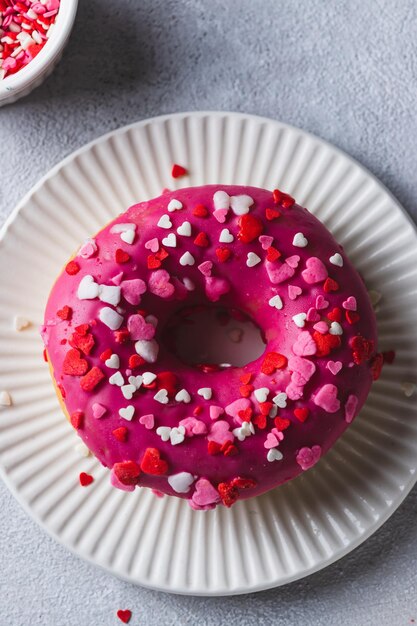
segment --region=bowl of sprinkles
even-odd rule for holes
[[[14,101],[28,94],[35,88],[41,84],[52,71],[60,59],[64,48],[68,40],[74,21],[78,0],[0,0],[0,106]]]

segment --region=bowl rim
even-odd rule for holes
[[[34,82],[44,73],[45,69],[56,61],[64,47],[67,41],[73,26],[78,5],[78,0],[61,0],[60,6],[55,23],[53,31],[50,38],[36,57],[16,73],[9,76],[0,81],[0,101],[16,94],[21,90],[26,88]]]

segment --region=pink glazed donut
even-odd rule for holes
[[[42,333],[51,370],[64,411],[82,440],[103,465],[111,469],[111,484],[127,491],[143,485],[163,493],[187,499],[194,509],[207,509],[264,493],[312,467],[332,446],[359,411],[382,367],[382,355],[376,353],[376,323],[364,283],[332,235],[318,220],[286,193],[239,186],[210,185],[171,192],[131,207],[83,245],[58,278],[48,300]],[[206,364],[196,368],[181,362],[168,341],[172,320],[200,306],[219,306],[246,314],[261,329],[267,345],[262,356],[240,368]]]

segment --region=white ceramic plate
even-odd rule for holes
[[[417,232],[397,202],[373,176],[339,150],[304,132],[277,122],[241,114],[219,113],[189,113],[146,120],[111,133],[76,152],[51,171],[18,206],[6,224],[0,246],[0,388],[10,391],[14,406],[0,409],[0,464],[5,481],[26,510],[54,537],[83,557],[128,580],[157,589],[187,594],[220,595],[243,593],[280,585],[311,573],[335,561],[363,542],[392,514],[414,484],[417,461],[417,412],[415,400],[406,397],[400,387],[403,381],[417,382]],[[109,487],[108,474],[93,458],[81,459],[74,449],[77,438],[61,413],[43,357],[38,330],[48,292],[61,267],[78,244],[129,205],[160,194],[161,189],[208,183],[244,184],[270,188],[278,186],[294,196],[327,224],[372,288],[383,294],[378,313],[380,350],[397,349],[395,365],[387,366],[358,419],[314,469],[260,498],[239,502],[230,510],[221,507],[205,513],[192,511],[186,502],[170,497],[159,499],[146,489],[127,494]],[[11,323],[15,314],[27,316],[34,326],[17,334]],[[174,161],[189,167],[189,177],[175,181],[169,175]],[[80,488],[77,475],[83,470],[93,473],[95,481],[89,488]]]

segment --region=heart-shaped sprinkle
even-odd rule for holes
[[[292,381],[298,385],[301,386],[305,385],[316,371],[316,367],[314,363],[308,359],[296,356],[292,356],[288,361],[288,366],[292,372]]]
[[[173,233],[169,233],[166,237],[162,239],[162,244],[166,246],[167,247],[175,248],[177,245],[176,235]]]
[[[287,405],[287,394],[284,392],[279,392],[272,400],[274,404],[275,404],[280,408],[285,408]]]
[[[135,385],[129,384],[127,385],[123,385],[121,388],[122,393],[125,399],[129,400],[134,396],[132,395],[136,392],[136,388]]]
[[[94,419],[98,419],[102,418],[107,411],[106,407],[99,403],[93,403],[92,406],[92,412]]]
[[[253,198],[245,194],[240,195],[232,196],[230,198],[230,206],[233,212],[238,216],[243,215],[249,212],[250,208],[254,202]]]
[[[293,276],[295,272],[294,268],[285,263],[279,264],[266,261],[265,265],[269,279],[272,284],[279,284],[287,280]]]
[[[79,350],[75,348],[71,348],[66,354],[63,363],[63,374],[71,376],[83,376],[87,372],[89,367],[87,361],[81,357],[81,354]]]
[[[159,248],[159,242],[157,238],[152,238],[154,239],[149,240],[144,244],[146,249],[148,249],[152,252],[154,253],[158,252]]]
[[[223,278],[214,277],[208,276],[210,277],[205,277],[205,290],[207,298],[212,302],[217,302],[222,296],[230,291],[230,284],[227,280]]]
[[[263,250],[267,250],[273,243],[274,240],[273,237],[266,235],[263,235],[259,236],[259,241],[261,244]]]
[[[162,441],[166,442],[169,441],[171,432],[171,427],[161,426],[156,429],[156,431],[157,435],[161,437]]]
[[[146,387],[147,386],[153,383],[156,379],[157,378],[156,374],[155,374],[151,372],[144,372],[142,375],[143,383]]]
[[[343,260],[342,256],[338,253],[336,253],[329,258],[330,263],[334,265],[339,267],[343,267]]]
[[[153,399],[158,402],[162,404],[167,404],[169,400],[168,395],[168,393],[166,389],[160,389],[155,395]]]
[[[309,284],[314,284],[325,281],[328,275],[327,269],[323,263],[319,258],[315,257],[309,257],[306,262],[306,269],[302,271],[302,276],[305,281]]]
[[[121,296],[121,290],[120,286],[116,286],[100,285],[99,290],[99,297],[100,301],[116,306],[119,304]]]
[[[307,407],[299,407],[293,410],[294,415],[300,422],[304,423],[307,419],[309,415],[310,411]]]
[[[296,255],[291,255],[293,256],[288,257],[285,259],[285,263],[293,269],[297,269],[298,266],[300,261],[300,256]]]
[[[93,476],[90,475],[84,472],[81,472],[79,475],[79,479],[80,485],[84,487],[90,485],[94,480]]]
[[[169,484],[174,491],[178,493],[189,493],[190,488],[194,481],[194,476],[187,472],[180,472],[180,473],[169,476],[167,480]]]
[[[164,214],[165,215],[162,215],[157,223],[157,226],[164,229],[168,229],[172,228],[172,223],[170,218],[168,215]]]
[[[212,405],[211,407],[210,405],[209,411],[210,419],[214,420],[218,419],[218,417],[224,413],[224,409],[223,408],[218,406]]]
[[[224,223],[226,220],[228,209],[218,209],[213,212],[213,215],[218,222],[220,223]]]
[[[180,257],[179,261],[182,266],[191,266],[195,264],[195,260],[191,253],[187,251]]]
[[[192,230],[191,225],[189,221],[185,221],[177,228],[177,232],[179,235],[188,237],[192,235]]]
[[[306,320],[309,322],[316,322],[320,320],[320,316],[318,312],[315,308],[311,307],[312,308],[309,308],[307,312],[307,316]]]
[[[163,269],[158,269],[160,270],[153,271],[150,276],[148,282],[148,287],[150,292],[164,299],[169,298],[175,293],[175,289],[174,285],[170,281],[170,276],[168,272]]]
[[[130,336],[133,341],[140,340],[150,340],[154,338],[155,332],[155,328],[153,324],[147,323],[143,316],[139,314],[135,314],[128,317],[127,326]]]
[[[124,380],[123,376],[120,371],[116,371],[109,379],[109,383],[112,385],[122,386],[124,384]]]
[[[94,239],[87,239],[83,245],[81,247],[78,253],[78,255],[85,259],[91,258],[92,257],[97,253],[98,247]]]
[[[152,414],[146,414],[148,415],[144,415],[139,418],[139,423],[143,425],[146,429],[150,430],[154,428],[154,423],[155,425],[154,419],[154,415]]]
[[[221,231],[219,238],[219,242],[222,243],[230,243],[234,241],[234,237],[232,233],[226,228]]]
[[[120,427],[118,428],[113,430],[112,433],[115,438],[119,441],[122,442],[126,442],[128,435],[128,429],[125,427]]]
[[[254,252],[250,252],[247,254],[247,258],[246,265],[251,268],[252,267],[256,266],[257,264],[261,262],[261,258],[255,253]]]
[[[317,347],[314,340],[308,331],[301,331],[295,343],[293,344],[292,349],[293,353],[298,356],[310,356],[316,354],[317,350]]]
[[[288,295],[290,300],[294,301],[302,293],[302,289],[300,287],[292,285],[288,285]]]
[[[344,309],[352,311],[356,311],[357,309],[357,305],[356,298],[353,296],[349,296],[346,301],[344,301],[342,305]]]
[[[267,460],[270,462],[278,461],[282,460],[283,456],[283,455],[277,448],[273,448],[268,451],[267,458]]]
[[[132,279],[121,282],[121,292],[126,301],[134,306],[139,304],[141,299],[141,295],[146,292],[146,283],[141,279]]]
[[[207,437],[208,441],[214,441],[221,445],[228,441],[233,441],[234,437],[233,433],[230,430],[230,426],[228,422],[223,420],[219,420],[217,421],[213,421],[210,426],[210,431]]]
[[[281,297],[278,295],[276,295],[272,297],[268,302],[270,306],[279,310],[281,310],[283,307],[283,303]]]
[[[220,190],[215,192],[213,196],[213,202],[215,210],[228,210],[230,205],[230,198],[228,194],[224,191]]]
[[[287,358],[279,353],[273,351],[266,353],[263,362],[261,366],[261,372],[264,374],[269,375],[273,374],[276,370],[284,368],[287,364]]]
[[[171,199],[169,203],[167,208],[169,212],[172,212],[177,211],[182,209],[183,207],[182,203],[179,200],[175,199]]]
[[[322,321],[320,321],[313,326],[314,330],[315,330],[320,333],[323,334],[327,333],[329,330],[329,328],[326,322]]]
[[[120,360],[117,354],[112,354],[105,362],[106,366],[112,369],[118,369],[120,365]]]
[[[210,400],[212,397],[212,389],[208,387],[204,387],[206,388],[202,388],[198,389],[197,393],[206,400]]]
[[[278,260],[281,256],[281,252],[272,246],[270,246],[267,251],[266,260],[270,262],[274,262]]]
[[[322,295],[318,295],[316,298],[315,307],[318,310],[323,310],[329,307],[329,303]]]
[[[182,402],[187,404],[191,402],[191,397],[187,390],[183,389],[181,389],[175,396],[175,400],[178,402]]]
[[[313,400],[316,405],[322,408],[329,413],[334,413],[338,411],[340,407],[340,402],[337,398],[338,390],[336,386],[332,384],[325,384],[317,391],[313,397]]]
[[[271,432],[269,433],[268,433],[267,437],[264,443],[264,447],[269,450],[270,449],[275,447],[279,445],[279,442],[276,436]]]
[[[118,313],[113,309],[109,307],[103,307],[99,313],[99,318],[106,326],[112,330],[116,330],[119,329],[123,322],[123,316]]]
[[[160,458],[160,452],[155,448],[147,448],[141,462],[140,466],[143,472],[148,474],[155,475],[162,475],[167,473],[168,467],[168,463]]]
[[[323,289],[326,293],[335,292],[339,290],[339,284],[334,279],[330,278],[326,278],[325,283],[324,281]]]
[[[238,233],[238,239],[243,243],[249,243],[253,241],[260,236],[263,230],[263,224],[261,220],[255,216],[250,214],[244,214],[239,218],[238,223],[240,229]]]
[[[135,407],[132,405],[128,405],[127,407],[119,409],[119,416],[128,421],[132,421],[135,411]]]
[[[296,233],[293,239],[293,246],[303,248],[307,246],[308,245],[308,241],[304,234],[300,232]]]
[[[91,275],[85,275],[81,280],[78,286],[77,293],[77,297],[81,300],[85,300],[94,299],[98,297],[99,293],[99,286]]]
[[[119,609],[116,614],[119,619],[125,624],[126,624],[130,621],[132,614],[132,612],[131,611],[126,609],[126,610]]]
[[[159,350],[159,347],[156,341],[153,339],[149,341],[144,340],[140,340],[135,343],[135,347],[136,353],[144,359],[148,363],[154,363],[156,362]]]
[[[343,333],[343,329],[341,325],[337,322],[332,322],[330,326],[329,333],[332,335],[342,335]]]
[[[341,361],[335,361],[329,360],[326,365],[327,368],[333,375],[337,375],[340,370],[342,369],[343,365]]]
[[[174,178],[179,178],[188,174],[188,173],[187,169],[182,166],[177,164],[173,164],[171,172],[171,176]]]
[[[128,229],[120,234],[120,237],[122,241],[123,241],[129,245],[133,244],[135,237],[135,230],[133,229]]]
[[[267,387],[262,387],[264,388],[259,388],[254,390],[254,395],[257,401],[261,403],[265,402],[271,390]]]
[[[171,445],[178,445],[184,441],[185,437],[185,430],[184,426],[179,426],[171,429],[170,438]]]
[[[198,270],[205,276],[211,276],[212,266],[213,268],[213,263],[210,261],[205,261],[198,266]]]
[[[297,327],[302,328],[305,326],[306,318],[307,318],[307,314],[303,312],[302,312],[292,316],[293,323],[294,322],[295,323]]]
[[[115,254],[115,262],[119,264],[123,264],[128,263],[130,259],[130,255],[125,251],[124,250],[119,248],[120,249],[116,249]]]
[[[296,457],[297,462],[304,471],[311,468],[317,463],[320,458],[321,454],[321,446],[315,445],[310,448],[308,447],[304,447],[300,449]]]
[[[216,504],[220,501],[220,496],[218,492],[208,480],[204,478],[200,478],[195,484],[195,490],[192,497],[192,502],[196,505],[200,507],[204,507]]]

